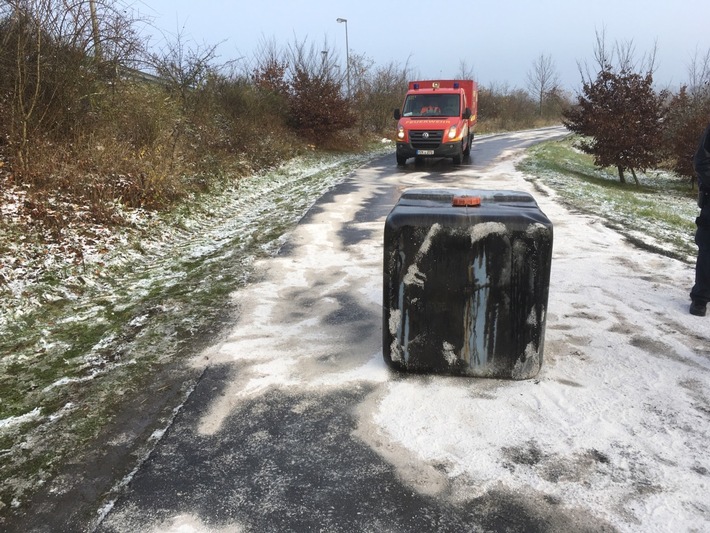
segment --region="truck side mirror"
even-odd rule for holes
[[[471,109],[467,107],[467,109],[466,107],[463,114],[463,118],[467,120],[471,118],[472,114]]]
[[[397,109],[394,109],[393,115],[395,120],[399,120],[401,117],[400,111],[397,107]]]

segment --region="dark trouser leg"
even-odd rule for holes
[[[698,247],[698,254],[696,263],[695,278],[695,283],[690,293],[691,299],[706,303],[710,301],[710,211],[709,207],[704,207],[697,221],[698,226],[695,237],[695,241]]]

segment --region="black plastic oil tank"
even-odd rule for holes
[[[510,191],[446,189],[412,189],[403,194],[386,219],[384,237],[383,332],[383,356],[389,365],[399,370],[483,377],[526,379],[536,376],[542,364],[553,240],[553,226],[529,193]]]

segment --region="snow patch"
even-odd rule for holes
[[[22,415],[7,418],[0,420],[0,430],[3,430],[18,426],[26,423],[34,421],[41,418],[41,409],[38,407],[31,411]]]

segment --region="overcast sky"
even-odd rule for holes
[[[678,86],[688,80],[688,68],[695,55],[704,56],[710,48],[710,2],[706,0],[584,0],[490,0],[483,2],[452,0],[427,1],[319,0],[234,0],[230,2],[211,0],[136,0],[134,6],[143,16],[150,17],[159,34],[174,35],[179,28],[187,38],[197,45],[216,45],[220,63],[241,58],[251,59],[261,43],[274,42],[280,46],[305,41],[319,48],[325,43],[345,63],[346,25],[335,21],[338,17],[346,19],[349,47],[352,54],[365,55],[378,65],[407,64],[422,78],[447,78],[456,76],[464,59],[479,82],[487,86],[525,88],[527,74],[541,54],[552,56],[562,86],[575,91],[582,85],[578,64],[594,65],[593,56],[596,34],[604,31],[607,44],[633,42],[638,60],[657,44],[655,81],[660,86]]]

